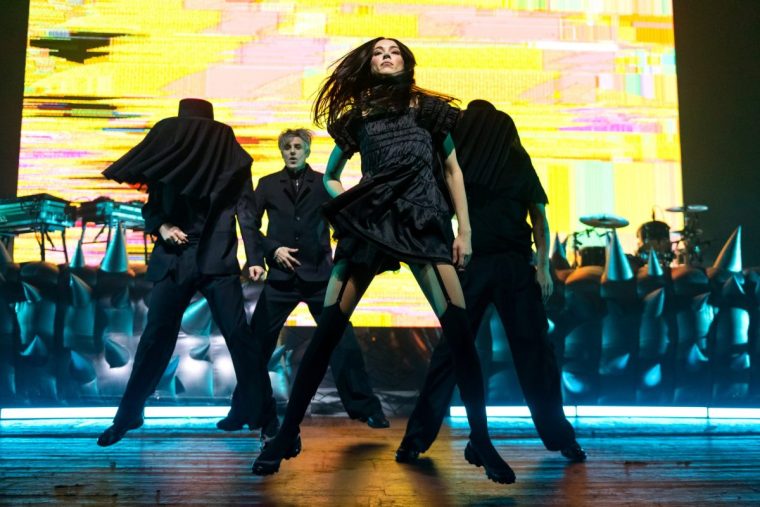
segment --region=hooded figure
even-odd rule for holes
[[[548,450],[558,451],[570,461],[585,461],[586,453],[575,440],[574,430],[564,415],[559,371],[547,333],[547,319],[543,304],[553,290],[549,268],[549,230],[544,207],[548,200],[527,152],[521,144],[513,119],[484,100],[474,100],[468,104],[452,134],[462,169],[472,231],[473,258],[460,274],[467,312],[473,333],[477,332],[489,304],[493,304],[506,331],[519,381],[539,435]],[[441,340],[434,350],[422,391],[408,422],[405,434],[395,456],[398,462],[412,462],[434,442],[449,406],[455,384],[452,351],[446,340]],[[534,240],[536,245],[536,266],[532,265]],[[525,222],[529,214],[532,226]]]
[[[151,256],[147,276],[150,281],[159,281],[174,265],[179,246],[184,244],[171,237],[164,238],[159,229],[165,224],[175,225],[187,235],[189,243],[197,245],[198,269],[205,274],[239,274],[235,217],[237,213],[248,261],[253,259],[256,231],[253,219],[254,201],[250,169],[253,160],[236,140],[232,128],[213,119],[212,103],[197,99],[182,99],[180,103],[178,116],[161,120],[150,130],[145,139],[104,171],[104,176],[115,181],[149,188],[149,199],[143,209],[146,231],[159,237]]]
[[[143,425],[142,411],[146,401],[156,388],[172,356],[184,312],[197,290],[207,299],[213,316],[229,348],[241,393],[246,403],[254,407],[252,385],[260,385],[256,370],[247,366],[260,359],[244,311],[237,256],[236,217],[240,227],[249,264],[253,265],[256,250],[255,205],[250,168],[252,159],[238,143],[231,128],[213,120],[213,108],[209,102],[197,99],[182,99],[178,116],[162,120],[153,127],[143,141],[104,171],[106,178],[148,188],[148,200],[143,209],[147,232],[158,237],[149,261],[147,278],[155,283],[151,296],[147,322],[135,355],[132,372],[112,425],[100,435],[98,445],[108,446],[118,442],[127,431]],[[256,426],[261,427],[260,416],[251,407],[251,414]]]
[[[470,211],[472,225],[473,231],[473,252],[478,254],[511,251],[527,256],[532,255],[532,227],[525,221],[531,203],[546,204],[548,199],[537,176],[529,155],[522,145],[514,122],[511,117],[484,100],[474,100],[469,103],[452,135],[463,172]]]

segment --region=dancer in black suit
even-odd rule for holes
[[[142,142],[103,172],[107,179],[148,186],[148,201],[142,209],[147,231],[158,237],[149,261],[147,278],[155,283],[151,293],[147,322],[138,346],[129,380],[112,425],[99,436],[98,446],[110,446],[121,440],[128,430],[142,426],[144,404],[155,389],[171,358],[184,312],[197,290],[204,295],[230,351],[244,404],[250,406],[252,396],[251,387],[261,382],[253,378],[258,372],[249,366],[261,358],[245,316],[237,252],[236,217],[241,229],[247,258],[253,260],[256,237],[254,199],[250,170],[252,159],[238,143],[231,128],[213,120],[213,109],[211,103],[198,99],[185,99],[180,102],[179,116],[158,121]],[[260,414],[254,414],[255,407],[251,407],[255,427],[261,427]]]
[[[336,143],[325,174],[325,185],[333,198],[324,208],[339,240],[335,265],[327,290],[324,311],[296,376],[281,430],[256,459],[252,467],[255,474],[264,475],[278,471],[282,460],[294,457],[300,452],[299,424],[327,368],[330,355],[362,295],[377,273],[399,268],[399,261],[407,262],[438,317],[453,354],[456,379],[466,408],[471,431],[464,457],[473,465],[485,467],[488,478],[501,483],[514,483],[515,475],[493,446],[487,428],[482,376],[456,270],[465,266],[471,253],[470,228],[462,175],[449,133],[460,112],[449,104],[452,98],[418,88],[414,83],[415,55],[403,44],[395,39],[374,38],[349,53],[334,67],[317,96],[314,115],[317,124],[325,124]],[[347,160],[355,152],[361,153],[362,181],[345,192],[339,177]],[[449,193],[458,221],[458,234],[454,237],[445,193]],[[437,185],[438,159],[443,159],[444,190]]]
[[[329,228],[322,215],[321,208],[330,198],[322,182],[323,174],[313,170],[306,161],[310,153],[312,133],[305,129],[287,129],[279,135],[278,143],[285,165],[283,169],[260,179],[255,192],[256,202],[256,226],[259,231],[259,239],[251,270],[256,281],[264,274],[264,258],[269,269],[266,284],[260,296],[251,320],[254,337],[263,350],[262,361],[259,366],[266,373],[267,362],[274,350],[280,332],[290,314],[300,302],[305,302],[316,322],[322,312],[327,284],[333,267]],[[330,362],[338,393],[349,417],[365,421],[372,428],[384,428],[390,425],[383,413],[379,399],[373,393],[365,367],[362,354],[350,323],[331,357]],[[278,429],[271,383],[265,373],[265,384],[254,389],[261,397],[262,413],[268,414],[262,433],[262,440],[275,435]],[[244,424],[255,425],[256,421],[251,421],[238,389],[235,389],[229,414],[216,425],[227,432],[241,429]],[[266,236],[259,229],[264,211],[269,216]]]
[[[576,441],[573,428],[564,416],[559,371],[555,356],[547,335],[547,319],[543,303],[554,290],[549,268],[549,227],[545,212],[547,198],[526,151],[522,146],[513,120],[486,101],[477,99],[468,105],[453,134],[464,177],[472,226],[473,258],[460,276],[472,332],[476,333],[488,305],[493,303],[505,328],[520,383],[538,433],[547,449],[557,451],[572,461],[585,461],[586,454]],[[412,462],[434,442],[448,409],[456,382],[451,348],[446,340],[442,340],[433,353],[425,382],[396,456],[398,462]],[[531,233],[536,246],[536,266],[532,265]],[[525,220],[530,215],[532,227]]]

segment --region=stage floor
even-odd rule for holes
[[[105,450],[94,443],[99,432],[109,424],[107,420],[0,421],[0,504],[69,505],[131,505],[135,504],[405,506],[480,505],[484,506],[545,505],[579,506],[586,505],[760,505],[760,423],[756,421],[719,421],[679,419],[573,418],[580,442],[590,454],[586,464],[569,464],[557,453],[545,451],[526,418],[491,418],[492,433],[498,449],[516,471],[518,483],[507,486],[489,482],[481,470],[467,464],[462,456],[467,439],[466,421],[458,417],[448,420],[435,446],[414,466],[397,464],[393,458],[406,421],[401,418],[393,419],[391,429],[374,430],[358,422],[339,417],[316,416],[306,420],[302,428],[304,451],[298,458],[284,462],[279,474],[264,478],[251,475],[250,466],[259,446],[256,432],[224,433],[215,429],[213,419],[148,419],[144,427],[131,433],[121,442]]]

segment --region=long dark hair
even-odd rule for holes
[[[321,127],[328,127],[334,123],[345,113],[355,108],[367,111],[392,111],[405,110],[413,97],[424,95],[435,97],[448,102],[455,101],[453,97],[421,88],[415,84],[414,75],[416,60],[412,52],[407,46],[396,39],[384,37],[378,37],[364,43],[344,56],[333,64],[335,70],[324,80],[313,106],[313,116],[315,124]],[[371,58],[376,43],[381,40],[391,40],[398,46],[404,62],[404,71],[394,76],[376,76],[371,73]]]

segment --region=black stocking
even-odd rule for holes
[[[447,340],[452,352],[454,372],[457,384],[459,388],[462,400],[466,408],[467,416],[471,431],[470,437],[475,443],[484,444],[489,440],[485,406],[485,395],[479,358],[476,350],[474,337],[470,328],[466,310],[453,304],[449,304],[444,312],[439,318],[443,333],[443,339]]]
[[[285,438],[292,438],[299,433],[299,426],[310,403],[326,373],[331,355],[340,340],[349,321],[348,316],[341,311],[338,303],[324,308],[320,316],[316,330],[304,354],[295,379],[292,388],[285,415],[280,431]]]

